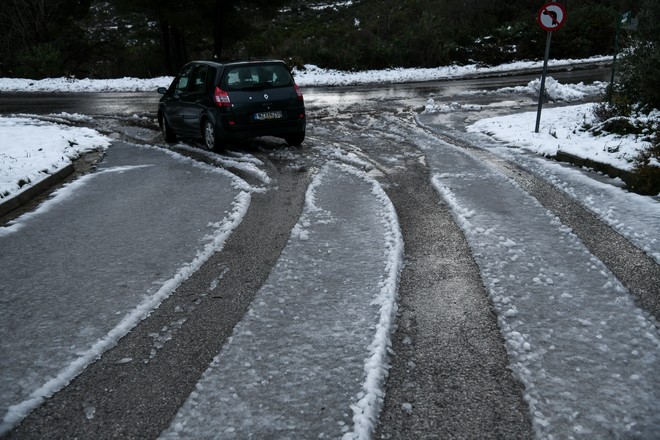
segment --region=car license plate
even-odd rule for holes
[[[283,112],[281,111],[268,111],[270,112],[265,112],[255,113],[254,116],[254,120],[261,121],[280,119],[283,118]]]

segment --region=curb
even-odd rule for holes
[[[0,218],[31,201],[35,198],[48,190],[74,173],[75,169],[73,164],[70,164],[41,180],[20,193],[5,201],[0,202]]]
[[[568,163],[576,166],[589,168],[603,173],[612,178],[620,178],[628,187],[632,187],[636,182],[636,177],[631,172],[614,167],[614,166],[579,157],[565,152],[558,152],[553,156],[548,156],[556,161]]]

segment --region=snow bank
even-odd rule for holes
[[[328,86],[429,81],[476,75],[493,74],[532,69],[541,69],[543,61],[521,61],[496,66],[484,67],[478,65],[454,66],[444,66],[433,68],[396,68],[383,70],[347,71],[324,69],[314,65],[306,65],[304,69],[293,69],[297,84],[301,86]],[[149,79],[128,78],[98,80],[92,79],[80,79],[69,77],[35,80],[19,78],[0,78],[0,91],[23,92],[137,92],[154,91],[159,87],[168,87],[173,78],[168,76]],[[610,62],[611,56],[598,56],[586,59],[550,60],[549,67],[561,67],[587,63]]]
[[[171,82],[173,77],[160,77],[149,79],[145,79],[131,78],[127,77],[118,79],[105,79],[101,80],[93,79],[79,79],[71,77],[64,77],[60,78],[51,78],[40,80],[35,80],[20,78],[0,78],[0,91],[23,92],[128,92],[155,91],[159,87],[167,87]]]
[[[623,136],[610,134],[602,134],[596,137],[584,128],[595,124],[595,118],[593,111],[595,104],[583,104],[574,106],[543,109],[539,133],[535,133],[536,112],[529,112],[499,117],[483,119],[468,127],[468,132],[481,132],[514,146],[525,149],[544,156],[554,156],[560,152],[601,163],[611,165],[620,170],[632,170],[634,158],[641,152],[650,148],[650,143],[641,140],[634,135]]]
[[[40,181],[69,164],[83,153],[94,150],[107,148],[110,144],[110,140],[92,129],[51,123],[29,118],[10,118],[0,117],[0,138],[2,142],[0,153],[0,202],[4,199],[16,194]]]

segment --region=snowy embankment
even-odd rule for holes
[[[633,134],[623,135],[601,133],[598,137],[586,129],[596,124],[594,108],[597,104],[583,104],[566,107],[543,109],[542,116],[538,134],[533,131],[536,119],[536,112],[528,112],[505,116],[483,119],[468,127],[468,132],[482,132],[511,146],[521,148],[545,156],[553,157],[560,152],[584,159],[613,166],[618,169],[629,171],[633,168],[635,159],[639,153],[648,149],[652,145]],[[648,116],[656,120],[656,127],[660,127],[660,112],[656,111]]]
[[[329,69],[323,69],[313,65],[306,65],[304,69],[294,69],[295,81],[301,86],[327,86],[428,81],[479,75],[495,74],[541,68],[543,61],[522,61],[490,67],[482,67],[477,65],[457,66],[446,66],[434,68],[396,68],[384,70],[354,71],[344,71]],[[125,92],[154,91],[159,87],[168,87],[173,78],[168,76],[148,79],[122,78],[105,80],[79,79],[71,77],[53,78],[38,80],[19,78],[0,78],[0,91],[11,92]],[[586,59],[570,60],[550,60],[549,65],[553,67],[571,66],[588,63],[610,62],[611,56],[598,56]]]
[[[95,149],[102,149],[109,146],[110,142],[108,138],[89,128],[75,127],[47,122],[32,118],[6,118],[0,117],[0,137],[2,144],[0,150],[0,201],[13,195],[54,173],[68,165],[83,152]]]

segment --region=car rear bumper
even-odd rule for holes
[[[216,115],[216,129],[219,136],[225,139],[237,139],[264,136],[271,136],[282,137],[291,134],[304,132],[306,128],[306,117],[304,109],[287,112],[292,116],[288,119],[273,121],[248,121],[244,118],[242,121],[234,117],[230,114],[222,114]]]

